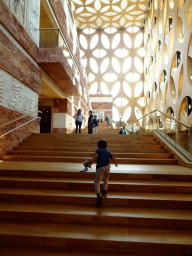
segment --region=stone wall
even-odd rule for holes
[[[34,91],[38,93],[42,92],[41,91],[41,72],[39,68],[18,48],[11,38],[9,38],[0,28],[0,68],[4,70],[8,73],[10,74],[25,85]]]
[[[19,0],[21,1],[13,0],[4,0],[4,2],[10,10],[20,23],[30,35],[31,37],[38,46],[39,44],[39,25],[40,7],[40,0],[32,0],[34,1],[26,0]]]
[[[54,100],[53,111],[53,128],[52,132],[55,133],[70,133],[73,131],[74,127],[74,120],[72,110],[73,105],[71,101],[68,100],[70,99],[56,99]]]
[[[36,119],[28,124],[2,137],[0,137],[0,155],[5,153],[9,150],[10,150],[15,146],[33,133],[39,133],[39,119]],[[19,117],[23,115],[19,112],[2,106],[0,106],[0,125]],[[0,128],[0,136],[25,123],[33,119],[34,117],[29,116],[25,118],[15,122],[2,128]]]
[[[17,19],[14,14],[10,12],[10,10],[4,2],[3,0],[0,0],[0,22],[2,25],[10,34],[26,51],[34,60],[37,60],[39,54],[39,50],[38,47],[29,34]],[[1,24],[0,26],[1,28]]]
[[[95,109],[100,109],[104,110],[111,109],[112,110],[113,103],[105,102],[104,103],[100,102],[96,103],[97,102],[92,102],[92,107],[93,111]]]
[[[36,111],[38,108],[38,98],[41,91],[41,83],[42,75],[40,69],[36,63],[36,61],[38,54],[38,47],[27,31],[27,23],[26,16],[27,10],[25,5],[27,2],[22,1],[18,2],[4,1],[0,0],[0,124],[3,124],[16,118],[20,117],[24,114]],[[6,153],[6,151],[11,149],[33,132],[39,132],[39,120],[35,120],[0,138],[0,154]],[[4,134],[9,131],[33,119],[37,115],[35,114],[29,116],[4,127],[0,129],[0,135]]]
[[[2,106],[21,113],[23,114],[27,114],[31,112],[36,111],[38,108],[38,94],[31,89],[27,87],[22,83],[18,80],[6,72],[4,70],[0,69],[0,105]]]
[[[38,94],[31,89],[27,87],[22,83],[18,80],[0,68],[0,124],[3,124],[9,121],[11,121],[25,114],[36,111],[38,108]],[[31,134],[31,132],[39,132],[39,121],[35,120],[28,124],[0,138],[0,154],[4,154],[8,150],[9,150]],[[10,131],[23,124],[33,119],[37,115],[35,114],[32,115],[25,118],[15,122],[0,129],[0,135]]]

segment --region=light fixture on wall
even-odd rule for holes
[[[191,109],[191,104],[189,104],[188,107],[188,109]]]

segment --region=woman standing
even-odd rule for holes
[[[82,122],[84,118],[84,117],[81,113],[81,109],[77,110],[79,111],[72,117],[77,121],[75,122],[76,126],[76,135],[79,127],[79,134],[81,134],[81,128]]]
[[[93,130],[92,121],[93,123],[93,118],[92,111],[89,111],[88,124],[88,134],[92,134]]]

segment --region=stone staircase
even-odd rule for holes
[[[74,135],[34,134],[4,157],[3,165],[10,164],[10,168],[4,168],[0,165],[0,241],[0,255],[36,255],[49,256],[60,255],[73,256],[78,255],[82,256],[95,255],[161,255],[191,255],[192,245],[192,173],[190,169],[178,166],[176,160],[151,136],[139,136],[105,135]],[[82,163],[85,157],[91,156],[96,149],[97,141],[104,136],[108,143],[108,148],[118,158],[119,167],[112,165],[109,184],[108,197],[103,199],[103,206],[99,209],[95,208],[96,198],[94,190],[94,169],[82,174],[78,171],[83,168]],[[41,169],[38,161],[45,161]],[[135,161],[133,165],[129,165],[131,161]]]
[[[109,134],[98,134],[94,135],[82,134],[63,135],[55,134],[34,134],[25,140],[11,151],[7,152],[7,155],[2,155],[1,159],[5,161],[37,161],[62,162],[83,163],[84,159],[92,157],[97,147],[97,143],[101,138],[105,138],[108,143],[108,148],[114,155],[117,159],[119,163],[126,164],[177,164],[177,161],[174,156],[168,153],[162,145],[151,135],[141,135],[129,136],[116,134],[116,136]]]

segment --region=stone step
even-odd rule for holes
[[[50,142],[45,142],[47,141],[40,142],[42,141],[27,142],[27,141],[22,143],[23,146],[42,146],[42,144],[46,146],[47,144],[50,148],[50,146],[56,146],[65,147],[66,145],[69,146],[77,147],[81,145],[82,142],[84,146],[90,146],[90,144],[93,148],[93,144],[96,148],[97,146],[97,140],[95,143],[92,141],[84,141],[80,142],[76,141],[55,142],[56,141]],[[110,147],[125,147],[123,148],[129,147],[130,143],[132,145],[147,145],[154,145],[159,144],[159,142],[154,140],[152,141],[144,141],[140,140],[136,141],[133,140],[133,141],[126,142],[126,141],[113,142],[109,141],[107,145],[108,149]],[[20,143],[19,145],[21,145]]]
[[[76,137],[78,136],[73,137],[69,136],[64,138],[37,138],[29,137],[22,142],[35,142],[39,141],[48,142],[61,142],[65,143],[66,141],[68,142],[81,141],[85,142],[90,141],[97,143],[99,139],[103,139],[102,138],[101,136],[94,137],[96,136],[94,134],[93,137]],[[115,139],[114,136],[110,138],[112,139],[107,138],[107,142],[108,140],[110,141],[112,140],[113,142],[120,141],[128,141],[126,142],[133,141],[141,141],[139,140],[146,141],[153,141],[157,140],[153,137],[138,137],[128,136],[124,137],[120,136],[116,138]]]
[[[83,167],[83,165],[79,165],[79,171],[73,169],[72,171],[68,170],[67,170],[66,166],[63,170],[59,171],[53,169],[55,168],[50,168],[53,170],[45,170],[47,171],[39,170],[26,170],[28,169],[20,170],[12,170],[10,169],[0,170],[0,176],[3,177],[7,177],[12,178],[16,177],[27,178],[33,178],[48,179],[52,178],[56,180],[57,179],[62,179],[85,180],[83,181],[90,180],[94,180],[95,176],[95,170],[93,169],[89,169],[89,171],[84,173],[79,172]],[[159,173],[151,171],[152,172],[150,172],[146,170],[143,172],[135,172],[131,173],[127,172],[123,172],[120,165],[120,171],[118,172],[111,171],[109,181],[121,181],[119,180],[128,181],[132,181],[130,182],[136,181],[141,182],[145,181],[150,182],[150,181],[157,182],[165,181],[176,182],[185,182],[184,184],[187,182],[192,182],[192,175],[182,174],[173,174],[175,173],[168,174],[164,174],[159,171]],[[173,170],[176,166],[172,166]]]
[[[73,137],[83,137],[88,138],[86,137],[91,137],[93,136],[93,134],[69,134],[71,135],[67,134],[61,134],[51,133],[53,134],[47,133],[32,133],[30,137],[31,138],[63,138],[68,137],[66,138]],[[137,137],[141,138],[148,137],[153,137],[153,133],[147,133],[143,134],[125,135],[125,137],[130,137],[134,136],[134,138],[139,138]],[[113,138],[114,136],[115,135],[106,134],[105,136]],[[121,137],[124,135],[117,135],[117,137]],[[94,134],[94,137],[95,136],[102,136],[100,135]]]
[[[17,203],[40,204],[73,205],[78,205],[95,207],[96,203],[96,197],[94,192],[80,191],[45,190],[39,189],[34,190],[32,189],[15,189],[9,188],[5,189],[1,188],[0,191],[0,197],[1,203]],[[109,192],[107,198],[103,199],[103,207],[125,207],[144,208],[167,209],[188,210],[192,210],[192,195],[187,194],[165,193],[158,194],[156,193],[148,193],[142,194],[138,192]]]
[[[73,179],[55,178],[28,178],[20,177],[22,178],[16,177],[0,177],[0,188],[8,188],[31,189],[38,189],[51,190],[74,191],[94,191],[94,180]],[[109,191],[116,192],[129,192],[152,193],[175,193],[192,194],[192,186],[191,182],[187,182],[183,183],[184,182],[156,181],[149,181],[119,180],[109,181]]]
[[[119,208],[117,207],[112,207],[100,208],[99,210],[96,208],[85,206],[57,205],[46,204],[46,208],[45,206],[29,204],[10,204],[1,204],[0,215],[0,223],[4,223],[8,222],[15,223],[36,223],[59,224],[63,224],[67,223],[74,224],[82,224],[102,226],[116,226],[137,227],[163,229],[186,230],[192,230],[192,215],[191,211],[182,210],[156,209],[146,209],[144,208],[139,210],[134,208],[124,207]]]
[[[44,256],[90,256],[90,252],[78,252],[80,251],[74,252],[69,252],[65,250],[61,249],[49,248],[42,248],[44,247],[38,248],[30,248],[30,250],[27,249],[29,248],[21,248],[17,247],[19,248],[1,248],[0,255],[1,256],[22,256],[26,256],[26,250],[27,252],[27,256],[35,256],[39,255]],[[91,252],[91,256],[103,256],[103,252],[97,253],[99,252],[95,253]],[[110,256],[116,256],[117,254],[112,252],[111,251]],[[129,256],[139,256],[137,255],[135,253],[133,254],[129,254]],[[124,255],[124,253],[118,253],[118,255]]]
[[[0,158],[1,160],[6,161],[24,161],[49,162],[60,162],[79,163],[83,163],[85,159],[85,154],[84,157],[80,157],[62,156],[64,157],[58,156],[31,156],[15,155],[17,156],[11,155],[2,155]],[[123,164],[164,164],[168,165],[170,164],[174,165],[178,164],[178,161],[175,159],[155,158],[137,158],[135,155],[135,158],[117,158],[117,162]],[[151,153],[151,157],[153,157],[152,155]]]
[[[157,254],[155,255],[186,255],[185,252],[191,251],[192,247],[191,243],[192,241],[192,235],[190,231],[186,231],[166,230],[138,228],[116,227],[116,228],[104,226],[80,225],[60,224],[54,224],[50,225],[42,224],[21,224],[5,223],[0,225],[0,230],[1,248],[5,249],[9,247],[14,248],[41,248],[41,247],[52,250],[59,251],[63,250],[69,252],[90,252],[92,251],[101,253],[102,252],[109,255],[111,252],[116,254],[123,253],[126,255],[139,253],[143,255],[149,255],[149,251]]]
[[[92,158],[94,154],[94,151],[90,152],[71,152],[65,151],[67,152],[57,151],[34,151],[24,151],[20,152],[16,151],[10,151],[9,150],[8,155],[13,155],[32,156],[54,156],[58,157],[60,156],[67,157],[65,156],[73,157],[77,157]],[[175,157],[171,154],[167,153],[120,153],[112,152],[115,157],[118,158],[143,158],[162,159],[171,159]]]
[[[12,151],[8,151],[7,154],[22,154],[25,152],[36,151],[34,152],[47,151],[68,152],[95,152],[96,150],[96,148],[92,147],[53,147],[27,147],[21,146],[19,147],[15,147]],[[146,148],[140,147],[142,148],[114,148],[108,149],[111,151],[121,153],[160,153],[164,153],[168,151],[166,149],[162,147],[163,148]],[[158,146],[160,146],[159,144]]]
[[[65,145],[66,146],[59,146],[57,145],[53,147],[54,146],[46,145],[42,145],[44,144],[37,146],[25,145],[20,144],[20,145],[14,148],[14,150],[17,149],[40,149],[44,150],[48,149],[59,150],[71,148],[77,148],[81,151],[82,150],[88,150],[88,151],[93,148],[95,151],[97,147],[93,147],[93,145],[87,145],[81,144],[81,146],[80,148],[78,143],[78,146],[74,146],[72,145],[69,147]],[[111,145],[108,147],[106,147],[110,150],[114,150],[119,149],[116,151],[120,150],[135,149],[137,149],[136,150],[141,148],[142,149],[146,148],[147,149],[161,149],[165,148],[163,145],[157,144],[152,145],[148,144],[127,144],[122,147],[119,147]]]

